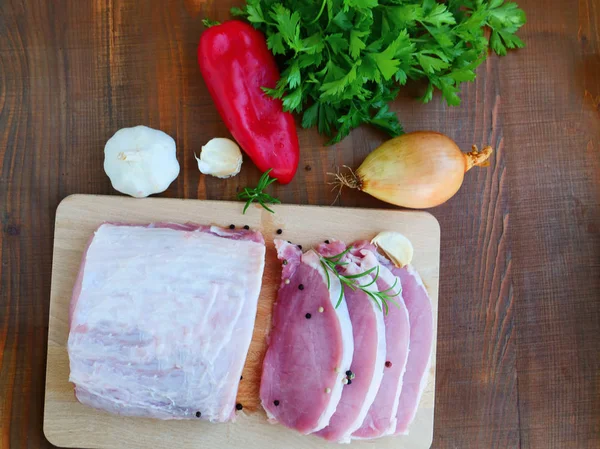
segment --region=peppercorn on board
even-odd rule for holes
[[[275,215],[257,206],[251,206],[245,215],[241,215],[242,203],[232,202],[150,198],[141,200],[117,196],[73,195],[65,199],[58,207],[56,219],[49,328],[44,423],[44,432],[49,441],[57,446],[93,448],[125,447],[136,448],[177,446],[181,448],[211,447],[216,449],[224,447],[312,449],[331,447],[331,443],[314,436],[304,436],[277,425],[269,424],[259,402],[260,375],[266,346],[266,336],[271,326],[271,309],[277,295],[281,270],[273,244],[274,237],[289,240],[308,248],[330,237],[348,241],[373,238],[378,232],[385,230],[401,232],[411,240],[415,249],[413,264],[420,274],[431,298],[435,324],[437,320],[440,234],[438,221],[427,212],[286,205],[275,206]],[[76,400],[69,378],[69,361],[67,351],[69,305],[82,254],[90,235],[104,221],[139,223],[166,221],[181,223],[190,222],[228,226],[248,226],[263,233],[267,247],[266,263],[253,337],[236,400],[243,406],[235,423],[221,424],[198,421],[163,421],[110,415],[83,405]],[[378,448],[430,448],[433,436],[436,334],[434,341],[429,379],[409,435],[382,438],[376,442]],[[352,441],[353,448],[372,447],[373,441]]]

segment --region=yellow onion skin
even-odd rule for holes
[[[474,165],[483,164],[491,152],[491,147],[486,156],[474,161],[468,158],[483,154],[474,149],[474,153],[463,153],[453,140],[441,133],[426,131],[419,131],[402,135],[387,141],[370,153],[355,173],[357,188],[383,201],[400,206],[419,209],[435,207],[447,201],[458,191],[462,184],[465,172]]]

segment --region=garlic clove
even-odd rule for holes
[[[153,194],[165,191],[179,174],[180,167],[176,157],[176,145],[174,139],[162,131],[143,126],[119,129],[107,142],[104,151],[104,169],[111,181],[112,186],[120,192],[138,198],[143,198]]]
[[[412,244],[409,239],[402,234],[397,232],[385,231],[380,233],[370,242],[372,243],[383,251],[388,258],[398,267],[402,267],[411,263],[413,257],[414,249]]]
[[[203,146],[199,158],[195,156],[198,163],[199,170],[204,174],[211,175],[220,178],[228,178],[236,175],[240,172],[242,163],[242,154],[238,145],[230,139],[224,138],[213,138],[207,144]]]

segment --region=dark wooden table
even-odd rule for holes
[[[434,129],[452,136],[465,150],[473,143],[497,148],[491,168],[472,170],[459,194],[446,204],[431,211],[441,223],[442,237],[435,441],[435,448],[599,448],[600,436],[600,3],[594,0],[518,0],[530,19],[521,34],[528,47],[504,58],[490,57],[478,72],[478,79],[462,89],[463,106],[449,109],[438,98],[426,106],[413,99],[419,88],[408,89],[394,106],[407,130]],[[140,124],[162,129],[176,138],[182,173],[163,197],[234,199],[237,187],[255,183],[260,173],[247,161],[240,176],[227,181],[200,176],[193,155],[211,137],[229,135],[208,95],[196,64],[196,44],[202,30],[201,17],[226,19],[230,1],[176,0],[149,1],[1,0],[0,13],[0,448],[50,448],[42,432],[46,347],[54,217],[58,202],[71,193],[115,194],[103,170],[103,144],[118,128]],[[293,183],[275,190],[286,203],[332,204],[334,195],[325,183],[327,173],[343,163],[354,167],[386,137],[372,130],[361,128],[337,146],[327,149],[316,132],[301,132],[302,165]],[[340,206],[384,207],[365,194],[346,191],[341,198]]]

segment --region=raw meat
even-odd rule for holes
[[[433,336],[433,317],[431,301],[417,271],[411,265],[401,268],[393,267],[392,272],[402,280],[402,294],[408,311],[410,322],[410,351],[404,376],[402,389],[399,401],[397,420],[396,434],[408,434],[409,426],[412,422],[416,414],[422,394],[427,384],[431,359]]]
[[[379,265],[379,273],[377,284],[379,291],[387,290],[396,283],[395,287],[389,294],[399,293],[393,298],[399,307],[390,304],[388,313],[384,317],[386,337],[386,353],[384,375],[378,393],[361,426],[351,437],[358,439],[368,439],[380,437],[394,433],[396,429],[398,407],[409,350],[410,329],[409,316],[402,297],[400,280],[385,266],[379,263],[376,253],[376,248],[368,242],[356,242],[353,246],[352,253],[359,258],[358,264],[364,271]]]
[[[350,442],[351,436],[362,424],[376,396],[383,378],[386,351],[385,328],[383,313],[366,293],[359,289],[355,290],[346,287],[344,292],[352,325],[354,344],[354,352],[351,368],[354,378],[344,389],[338,406],[327,427],[318,432],[317,435],[331,441],[344,442]],[[357,265],[358,258],[348,254],[342,261],[348,264],[340,266],[340,274],[348,276],[363,273],[365,270]],[[338,242],[319,245],[318,252],[327,257],[342,253],[346,246]],[[370,274],[356,279],[360,284],[365,285],[371,283],[373,279]],[[368,288],[377,292],[377,286],[374,284]]]
[[[102,224],[95,233],[85,253],[72,298],[68,347],[71,368],[70,379],[80,402],[115,414],[166,419],[199,418],[221,422],[233,418],[239,380],[251,340],[264,265],[265,245],[260,232],[227,230],[216,227],[172,224],[134,225]]]
[[[312,249],[303,254],[297,246],[277,239],[275,243],[282,265],[282,279],[276,304],[273,309],[273,324],[263,365],[260,393],[261,402],[270,420],[284,425],[305,434],[319,431],[328,424],[340,400],[343,387],[342,381],[352,362],[353,346],[352,328],[345,300],[336,308],[341,289],[339,280],[331,275],[329,290],[326,274],[320,262],[320,256]]]

